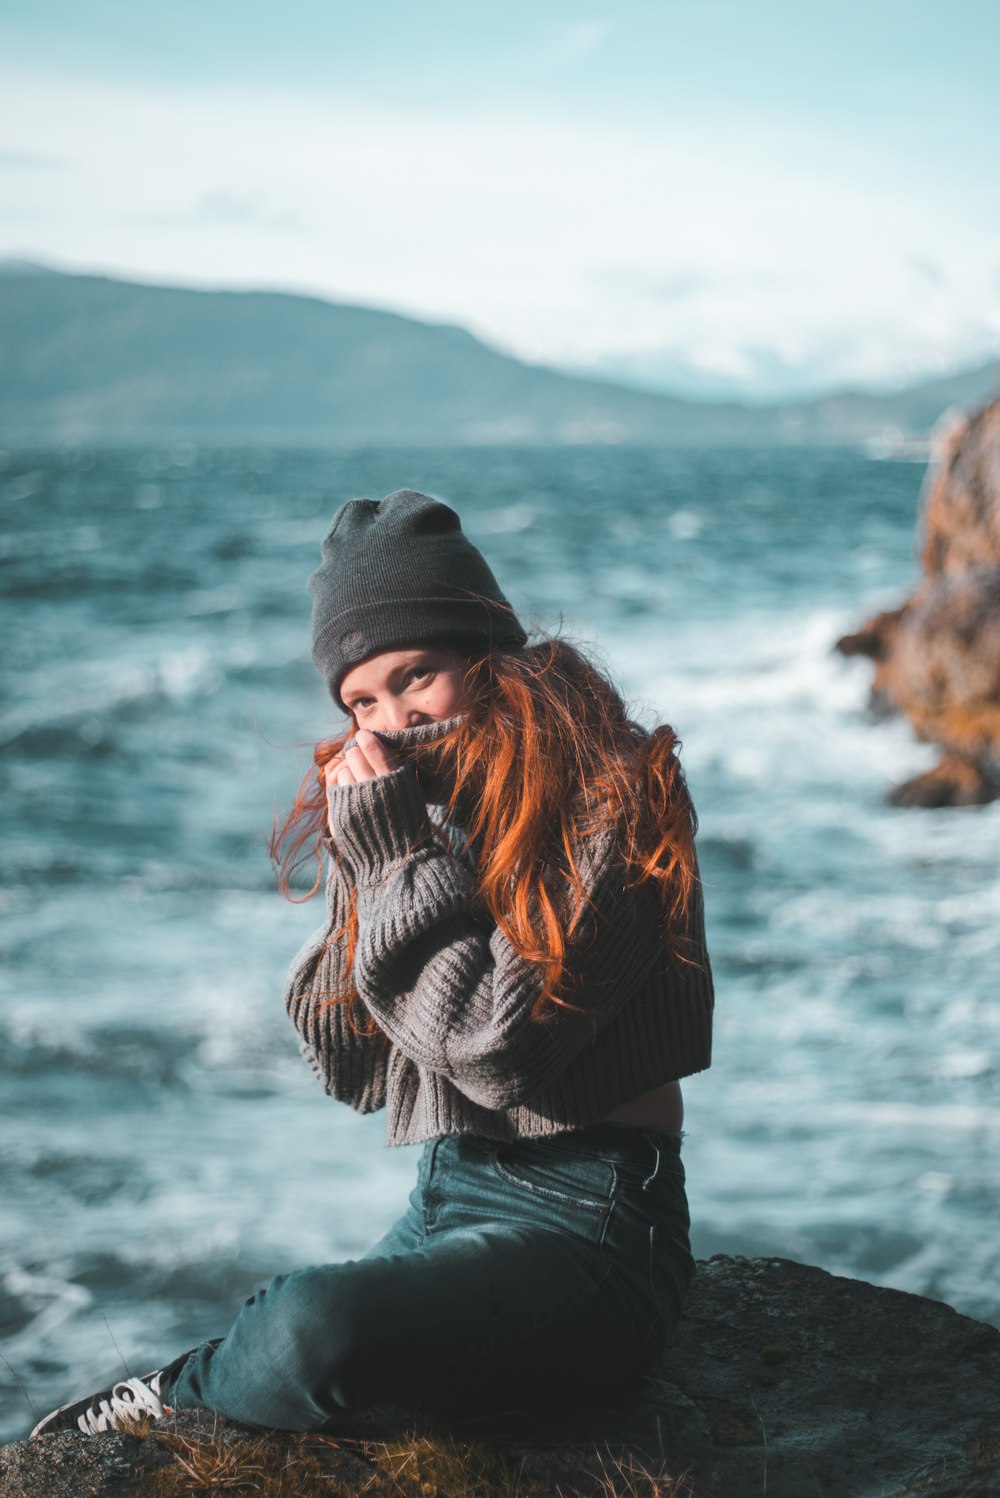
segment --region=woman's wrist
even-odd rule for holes
[[[327,785],[327,797],[330,834],[338,852],[349,864],[359,885],[376,882],[391,868],[401,863],[417,848],[426,844],[433,835],[423,791],[412,765],[405,765],[394,771],[355,783]]]

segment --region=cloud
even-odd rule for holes
[[[0,148],[0,168],[33,171],[66,171],[71,165],[70,157],[38,151]]]
[[[570,66],[597,51],[611,30],[610,22],[601,18],[568,25],[552,32],[533,55],[533,60],[540,63],[562,67]]]
[[[648,283],[647,294],[653,299],[666,302],[685,299],[709,291],[718,284],[720,278],[693,271],[679,271],[667,276],[654,278]]]
[[[720,277],[695,270],[678,270],[666,275],[659,275],[634,266],[618,265],[599,269],[594,276],[595,288],[600,292],[645,298],[651,301],[662,302],[684,301],[709,292],[719,284]]]
[[[205,195],[193,206],[192,213],[195,218],[205,222],[240,223],[259,221],[267,215],[262,215],[258,205],[248,198],[236,195],[219,190]]]
[[[192,213],[196,220],[209,224],[247,224],[254,223],[270,228],[301,228],[302,222],[300,215],[289,210],[274,211],[263,207],[248,197],[219,190],[215,190],[206,194],[193,206]]]
[[[679,269],[664,275],[636,266],[620,264],[600,267],[593,272],[592,283],[597,295],[618,295],[662,304],[681,303],[718,293],[746,293],[774,288],[782,278],[768,270],[748,271],[737,270],[710,273],[695,269]]]
[[[936,286],[944,286],[947,282],[947,275],[941,266],[930,260],[910,255],[905,258],[904,263],[920,278]]]
[[[55,178],[20,172],[5,196],[12,210],[1,226],[0,251],[52,256],[72,243],[76,262],[147,280],[192,285],[278,287],[461,325],[502,348],[529,350],[534,361],[561,363],[661,351],[735,372],[746,349],[765,349],[800,364],[832,334],[850,338],[857,377],[872,377],[903,359],[949,354],[996,315],[996,240],[975,202],[942,214],[933,182],[886,176],[883,161],[840,156],[837,139],[797,130],[791,150],[783,126],[716,116],[700,123],[579,117],[483,104],[458,115],[431,97],[424,107],[275,88],[87,86],[0,77],[28,151],[53,158],[72,155],[74,171]],[[926,289],[936,271],[949,278],[931,296]],[[594,29],[573,45],[598,45]]]
[[[252,226],[269,229],[297,230],[303,227],[301,216],[288,210],[272,211],[261,206],[249,197],[220,190],[213,190],[203,194],[189,207],[177,211],[155,212],[134,215],[132,221],[139,224],[149,224],[181,226],[203,225],[207,227]]]

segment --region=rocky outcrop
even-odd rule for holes
[[[961,1315],[943,1303],[833,1275],[792,1261],[716,1256],[701,1263],[673,1343],[643,1380],[614,1403],[565,1415],[503,1416],[436,1425],[395,1411],[363,1411],[326,1437],[262,1434],[192,1411],[140,1438],[111,1435],[89,1438],[68,1433],[8,1446],[0,1452],[0,1498],[116,1498],[186,1492],[368,1495],[547,1498],[625,1494],[640,1498],[979,1498],[1000,1494],[1000,1330]],[[245,1488],[234,1480],[240,1469],[248,1475]]]
[[[1000,404],[997,400],[971,417],[957,421],[943,437],[925,482],[921,513],[923,575],[913,593],[899,608],[878,613],[835,644],[844,655],[868,655],[875,663],[870,705],[879,714],[900,710],[910,718],[918,738],[943,746],[942,760],[930,771],[894,789],[888,798],[898,804],[929,806],[983,804],[1000,796]]]

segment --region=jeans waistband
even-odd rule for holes
[[[684,1133],[676,1134],[637,1125],[612,1123],[602,1120],[583,1128],[542,1137],[546,1139],[558,1140],[584,1151],[593,1146],[606,1158],[616,1158],[627,1161],[647,1154],[650,1141],[659,1150],[680,1153]]]

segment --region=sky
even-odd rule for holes
[[[1000,357],[1000,0],[839,0],[834,7],[784,0],[615,0],[615,5],[513,0],[498,6],[448,0],[283,0],[175,0],[155,7],[147,0],[0,0],[0,256],[160,283],[300,291],[461,326],[519,358],[689,393],[763,400],[852,385],[880,391]]]

